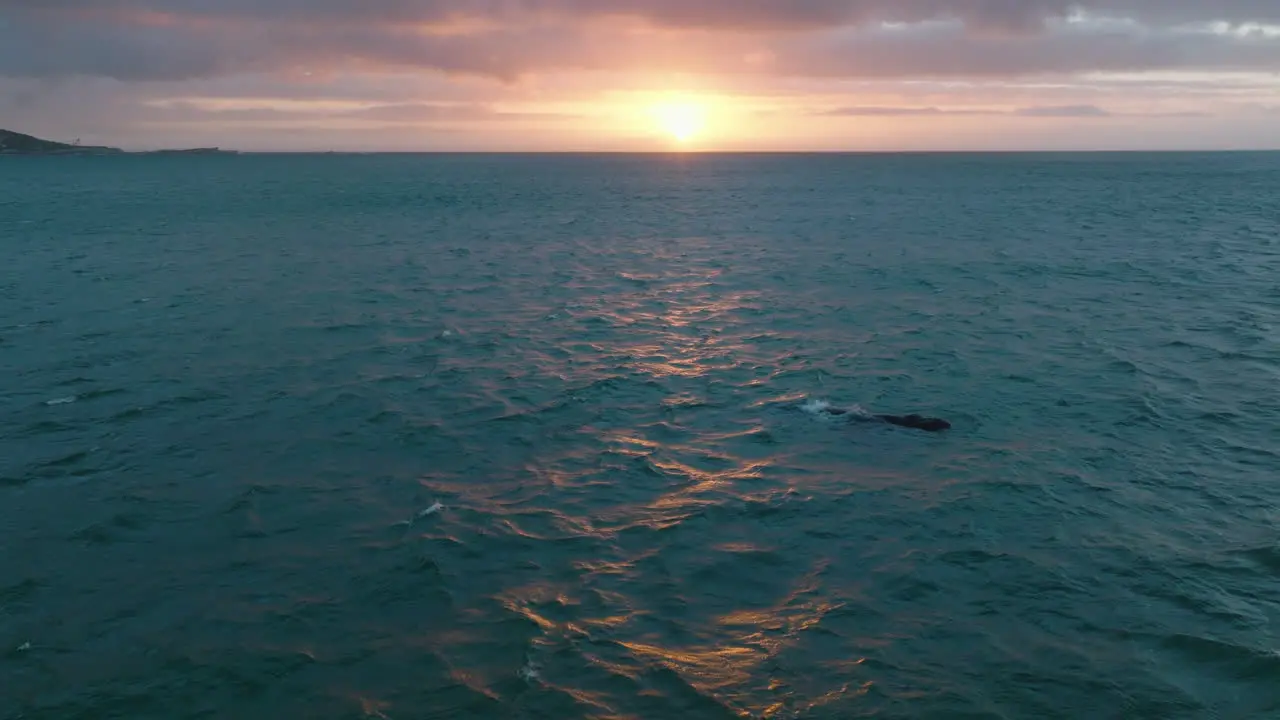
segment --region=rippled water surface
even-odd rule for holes
[[[1280,718],[1280,159],[1276,154],[1051,156],[286,156],[3,159],[0,171],[0,717],[9,718],[1130,718]],[[811,402],[947,417],[955,428],[940,435],[803,411]]]

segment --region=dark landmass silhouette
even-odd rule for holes
[[[116,148],[96,146],[84,146],[45,140],[29,135],[8,130],[0,129],[0,154],[111,154],[124,152]]]
[[[148,151],[135,153],[128,153],[118,148],[102,146],[87,146],[77,143],[65,143],[47,140],[14,131],[0,129],[0,155],[95,155],[140,154],[166,155],[173,154],[235,154],[234,151],[224,151],[218,148],[202,148]]]

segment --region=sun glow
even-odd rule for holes
[[[659,129],[680,144],[686,144],[696,139],[705,130],[707,114],[705,105],[692,100],[673,100],[659,103],[652,107],[652,113]]]

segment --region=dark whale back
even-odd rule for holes
[[[898,415],[879,414],[875,415],[866,414],[860,410],[855,412],[848,409],[833,407],[823,407],[817,412],[836,417],[847,417],[850,422],[881,421],[897,426],[929,432],[941,432],[952,428],[951,422],[938,418],[922,416],[918,414]]]
[[[878,418],[890,424],[898,426],[930,432],[939,432],[952,428],[948,421],[938,418],[925,417],[917,414],[910,414],[905,416],[891,415],[877,415]]]

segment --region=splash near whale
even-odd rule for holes
[[[878,421],[897,426],[929,432],[941,432],[952,428],[951,423],[944,419],[913,414],[902,415],[882,414],[872,414],[856,406],[852,408],[841,408],[832,406],[827,402],[811,402],[802,407],[807,411],[814,414],[832,417],[844,417],[850,422]]]

